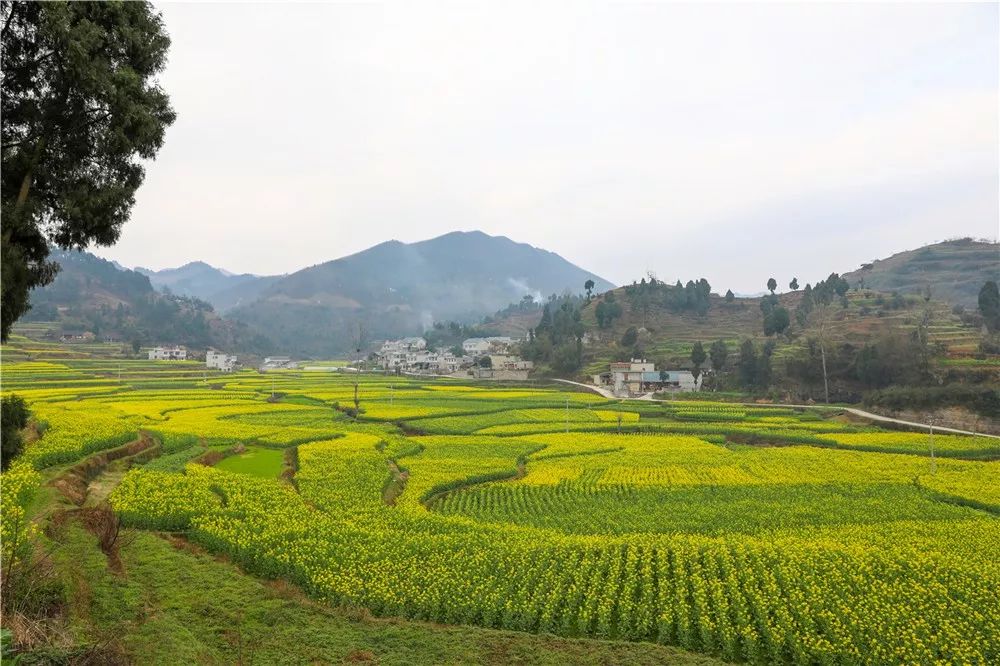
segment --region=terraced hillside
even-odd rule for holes
[[[920,294],[929,287],[934,297],[954,305],[958,304],[974,309],[977,305],[978,292],[987,280],[1000,281],[1000,244],[993,242],[983,242],[966,238],[929,245],[913,250],[895,254],[885,259],[875,260],[843,276],[854,286],[863,282],[865,287],[887,292],[898,291],[908,294]]]
[[[761,298],[738,298],[730,302],[716,295],[710,296],[710,305],[706,313],[676,312],[654,304],[644,312],[626,298],[622,288],[614,292],[624,314],[606,329],[598,328],[595,314],[597,300],[583,309],[582,317],[587,329],[584,375],[604,371],[611,360],[627,357],[631,348],[620,343],[627,330],[634,327],[638,330],[638,344],[645,356],[667,367],[690,367],[691,346],[698,340],[707,347],[713,340],[725,340],[732,354],[747,337],[762,342],[768,338],[764,334],[764,316],[760,308]],[[824,335],[831,345],[849,344],[859,348],[872,340],[891,333],[910,334],[922,326],[936,352],[933,363],[940,373],[960,374],[979,372],[997,373],[996,381],[1000,381],[1000,356],[980,354],[981,329],[966,324],[948,303],[935,299],[928,302],[916,295],[894,300],[893,295],[867,289],[848,291],[846,308],[834,307],[823,325]],[[810,321],[804,327],[793,321],[786,335],[772,336],[776,343],[774,358],[780,372],[783,360],[793,356],[820,333],[818,321]],[[802,299],[802,291],[778,294],[778,302],[793,314]]]

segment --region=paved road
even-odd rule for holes
[[[876,421],[893,423],[922,428],[929,429],[931,425],[897,419],[884,416],[845,406],[844,410],[858,416]],[[1000,435],[993,435],[985,433],[978,433],[964,430],[938,426],[934,426],[935,432],[945,432],[955,434],[971,435],[995,438],[1000,439]]]
[[[863,418],[879,422],[892,423],[926,429],[930,428],[929,424],[915,422],[892,418],[850,407],[839,407],[837,408]],[[588,384],[562,379],[556,379],[555,381],[564,383],[588,389],[610,399],[618,398],[610,390]],[[995,435],[939,426],[934,426],[936,432],[987,437],[1000,439],[1000,435]],[[746,406],[761,407],[805,407],[809,405],[793,404],[759,403],[738,403]],[[650,393],[635,399],[646,400],[652,400],[654,394]],[[824,405],[814,405],[820,407]]]

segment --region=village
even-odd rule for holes
[[[328,369],[346,372],[372,371],[402,375],[440,376],[467,379],[514,381],[526,381],[534,367],[533,362],[521,358],[517,353],[518,340],[507,336],[467,338],[461,343],[462,355],[456,355],[453,350],[432,350],[423,337],[409,337],[386,341],[364,361],[357,361],[345,366],[305,366],[305,369]],[[700,390],[703,374],[697,376],[688,370],[657,370],[654,363],[642,358],[610,363],[608,371],[591,376],[592,385],[603,393],[622,398],[635,397],[661,392],[687,392]],[[205,354],[205,368],[224,372],[232,372],[242,367],[236,356],[210,349]],[[148,361],[188,361],[188,350],[183,346],[157,346],[147,350]],[[257,370],[262,373],[274,370],[300,368],[300,363],[287,356],[264,357]]]

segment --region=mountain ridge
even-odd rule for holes
[[[413,243],[388,240],[356,253],[304,268],[288,275],[266,287],[254,302],[234,309],[230,316],[276,335],[278,344],[288,345],[289,353],[318,354],[340,353],[360,348],[364,340],[420,333],[438,320],[476,321],[529,294],[537,298],[551,293],[582,292],[586,280],[593,280],[600,291],[615,286],[611,282],[565,260],[556,253],[500,236],[491,236],[480,231],[457,231]]]

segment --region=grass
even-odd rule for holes
[[[282,583],[267,583],[242,573],[236,566],[210,556],[184,542],[141,531],[122,551],[125,573],[121,577],[111,574],[92,537],[75,523],[68,524],[56,562],[69,588],[75,590],[69,612],[71,632],[84,640],[99,643],[112,636],[132,664],[336,664],[340,663],[417,664],[656,664],[705,665],[722,663],[715,659],[653,644],[570,639],[459,626],[445,626],[413,621],[373,619],[363,610],[329,608],[305,599],[297,589]]]
[[[216,467],[227,471],[245,474],[261,478],[274,479],[281,473],[283,467],[284,451],[280,449],[257,447],[248,447],[245,452],[229,456],[217,463]]]

